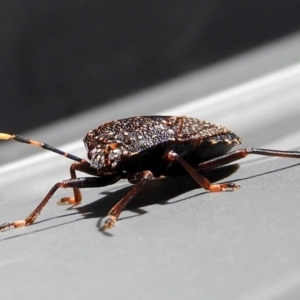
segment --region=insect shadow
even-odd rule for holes
[[[143,207],[155,204],[172,204],[167,202],[183,194],[195,189],[199,189],[199,186],[190,176],[186,175],[185,176],[154,179],[148,182],[139,193],[135,195],[134,199],[129,203],[125,210],[129,210],[138,213],[139,216],[147,211],[140,209]],[[115,205],[132,187],[132,185],[126,185],[125,187],[115,190],[102,193],[105,196],[93,202],[79,207],[74,207],[71,209],[76,209],[79,213],[83,214],[85,218],[98,218],[100,219],[97,225],[100,229],[102,219],[107,216],[107,213],[113,205]],[[231,175],[237,171],[239,167],[239,163],[230,165],[224,166],[217,169],[201,172],[209,180],[213,182],[221,180]],[[137,216],[138,215],[127,217],[120,217],[119,221]],[[207,193],[208,192],[202,189],[201,194]],[[186,200],[186,198],[175,201],[176,202]]]
[[[172,204],[180,202],[199,195],[207,193],[207,191],[203,190],[201,192],[191,196],[169,202],[171,200],[177,197],[195,189],[199,189],[199,185],[189,176],[185,176],[156,179],[150,181],[144,186],[143,190],[139,192],[125,210],[136,212],[137,215],[122,217],[118,220],[125,220],[146,213],[145,209],[140,209],[143,207],[156,204]],[[73,208],[83,215],[85,219],[94,218],[99,218],[97,225],[100,231],[102,221],[107,215],[107,211],[114,205],[131,189],[131,185],[128,185],[115,191],[100,193],[105,195],[105,196],[91,203],[78,207]],[[239,168],[239,164],[232,164],[203,172],[201,173],[212,182],[220,181],[236,172]],[[242,178],[234,179],[234,182],[238,181],[238,182],[266,175],[298,166],[300,162],[292,165]]]
[[[156,179],[148,181],[140,192],[136,194],[132,202],[124,209],[136,212],[139,214],[128,217],[121,217],[120,220],[131,218],[147,212],[140,207],[156,204],[165,204],[170,200],[185,193],[195,189],[199,189],[199,185],[188,175],[183,175],[185,176]],[[17,235],[6,237],[0,240],[1,241],[9,240],[29,234],[37,233],[42,231],[61,226],[79,221],[83,219],[95,218],[99,219],[96,225],[101,232],[101,223],[103,219],[112,206],[118,202],[120,198],[124,196],[132,187],[132,185],[126,185],[126,186],[117,190],[112,188],[111,191],[103,192],[104,196],[90,203],[85,205],[69,207],[67,210],[72,210],[77,212],[71,213],[75,215],[80,214],[84,217],[75,220],[64,222],[44,228],[34,229],[28,232],[23,232]],[[221,180],[229,176],[238,170],[239,166],[238,164],[232,164],[208,171],[202,172],[207,178],[213,182]],[[59,218],[63,218],[70,215],[70,213],[68,213],[35,222],[34,225]],[[113,234],[102,231],[103,235],[111,236]],[[187,200],[185,198],[175,201],[175,202]],[[207,193],[204,189],[201,194]]]
[[[135,196],[132,202],[127,206],[125,210],[129,210],[138,213],[137,215],[126,217],[121,217],[120,220],[124,220],[130,218],[141,215],[147,211],[141,209],[141,207],[157,204],[173,204],[167,202],[170,200],[185,193],[195,189],[199,189],[199,185],[188,175],[177,177],[171,177],[151,180],[147,182],[141,191],[137,194]],[[109,210],[114,205],[132,188],[132,185],[126,185],[126,186],[117,190],[112,188],[111,191],[102,192],[103,197],[88,204],[79,206],[69,207],[68,210],[75,210],[76,212],[71,214],[80,214],[84,217],[74,220],[65,222],[44,228],[40,228],[29,232],[23,232],[20,234],[0,239],[2,241],[13,239],[22,236],[35,233],[79,221],[83,219],[97,218],[99,219],[96,225],[101,232],[101,223],[104,217],[106,217]],[[202,172],[211,182],[219,181],[229,176],[237,171],[239,167],[239,164],[233,164]],[[37,221],[34,225],[53,219],[62,218],[70,215],[70,213]],[[103,235],[111,236],[113,234],[102,231]],[[183,198],[174,202],[184,201],[187,198]],[[200,194],[208,193],[204,190],[203,190]]]
[[[180,202],[199,195],[207,193],[205,190],[189,197],[185,197],[176,201],[168,202],[178,196],[195,189],[199,189],[199,186],[190,176],[186,175],[181,177],[165,178],[152,180],[147,183],[141,192],[136,195],[134,199],[125,210],[130,210],[138,213],[138,215],[127,217],[121,217],[120,220],[124,220],[130,218],[140,215],[147,211],[141,209],[141,207],[156,204],[172,204]],[[111,206],[119,201],[120,197],[124,196],[132,186],[129,185],[116,191],[109,192],[102,192],[105,196],[89,204],[83,205],[79,207],[69,207],[70,210],[76,210],[75,214],[82,214],[84,217],[74,220],[65,222],[47,227],[48,228],[42,228],[28,232],[23,232],[20,234],[3,238],[0,242],[35,233],[79,221],[83,219],[98,218],[97,226],[100,231],[102,219],[107,216],[107,212],[111,207]],[[232,164],[208,171],[202,172],[207,178],[213,182],[222,180],[236,172],[239,168],[239,164]],[[292,165],[257,174],[250,176],[234,179],[235,183],[237,180],[238,182],[255,178],[277,172],[286,170],[300,165],[300,162]],[[68,216],[71,214],[63,214],[59,216],[36,222],[35,224],[42,223],[49,220]],[[105,235],[112,236],[110,233],[103,232]]]

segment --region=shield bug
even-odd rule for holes
[[[234,146],[243,142],[237,135],[225,127],[194,118],[170,116],[143,116],[112,121],[104,124],[93,130],[89,131],[83,141],[86,147],[88,160],[83,159],[55,148],[47,144],[39,142],[16,135],[0,133],[0,139],[5,140],[12,139],[19,142],[31,144],[64,156],[74,161],[70,168],[71,178],[56,183],[41,202],[25,219],[1,224],[0,230],[11,227],[20,227],[32,224],[58,188],[73,188],[73,196],[62,198],[57,204],[65,204],[76,205],[81,202],[80,188],[100,187],[113,184],[121,179],[126,179],[135,186],[108,212],[108,218],[105,222],[104,229],[113,228],[119,216],[126,206],[143,187],[145,183],[153,178],[164,176],[174,177],[188,174],[203,188],[208,191],[215,192],[227,190],[236,190],[239,186],[233,183],[212,183],[202,175],[201,171],[215,168],[243,158],[249,154],[253,154],[280,157],[300,158],[300,151],[282,151],[257,148],[243,148],[229,152]],[[76,170],[94,176],[76,178]]]

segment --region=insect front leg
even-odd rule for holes
[[[93,168],[92,169],[88,163],[78,163],[74,162],[70,167],[70,171],[71,179],[75,179],[77,178],[76,174],[76,170],[90,175],[97,176],[97,170]],[[73,191],[74,195],[73,197],[65,197],[60,199],[57,203],[59,205],[66,205],[64,204],[77,205],[81,203],[82,197],[81,193],[78,187],[73,187]]]
[[[22,227],[27,226],[33,224],[36,219],[58,188],[77,188],[75,189],[83,188],[87,188],[100,187],[108,185],[113,184],[119,180],[120,176],[114,174],[112,175],[108,175],[104,177],[86,177],[64,180],[55,184],[48,193],[38,206],[23,220],[18,220],[16,221],[3,223],[0,227],[0,231],[10,227]]]
[[[179,162],[187,172],[200,186],[209,191],[214,192],[229,190],[233,191],[239,188],[239,185],[235,184],[227,183],[214,184],[210,182],[210,181],[200,174],[190,165],[181,157],[176,153],[174,151],[170,151],[166,153],[164,158],[169,161],[173,161],[175,160]]]
[[[139,191],[141,190],[145,183],[153,178],[153,175],[151,171],[143,171],[134,174],[128,178],[129,182],[133,183],[135,184],[131,190],[114,206],[112,208],[109,212],[108,214],[109,218],[106,220],[104,225],[102,229],[109,229],[113,228],[119,216],[126,206]]]

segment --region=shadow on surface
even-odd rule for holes
[[[206,193],[206,191],[202,190],[198,193],[191,196],[176,200],[172,202],[167,202],[176,197],[193,190],[200,188],[191,177],[187,176],[180,176],[182,177],[157,179],[150,181],[146,184],[141,192],[137,194],[125,210],[131,210],[139,213],[139,215],[147,212],[140,207],[156,204],[171,204],[186,200],[193,197]],[[67,210],[74,210],[75,212],[41,220],[34,223],[29,227],[54,219],[68,217],[66,216],[81,214],[83,217],[73,220],[50,226],[45,228],[41,228],[36,230],[23,232],[17,235],[6,237],[0,240],[1,241],[9,240],[15,238],[61,226],[76,222],[83,219],[95,218],[99,218],[97,226],[101,225],[101,220],[106,217],[108,212],[133,186],[129,185],[112,192],[104,192],[105,196],[89,204],[79,207],[71,207]],[[231,165],[208,171],[201,173],[212,182],[222,180],[227,177],[236,172],[239,168],[238,164]],[[234,179],[234,182],[239,182],[253,178],[255,178],[274,173],[279,171],[283,171],[300,165],[297,163],[295,164],[246,177]],[[121,214],[120,220],[131,218],[137,215],[123,218]]]
[[[136,212],[140,215],[146,212],[139,207],[142,207],[154,204],[164,204],[168,201],[178,196],[195,189],[199,189],[199,185],[188,175],[179,177],[156,179],[147,182],[141,191],[134,197],[132,202],[127,206],[125,210],[131,210]],[[89,204],[78,207],[70,207],[66,209],[69,211],[73,211],[73,213],[68,213],[58,216],[41,220],[39,219],[31,225],[29,227],[55,219],[67,217],[71,215],[81,214],[83,217],[73,220],[50,226],[46,228],[41,228],[36,230],[23,232],[20,234],[3,238],[0,241],[8,240],[22,236],[43,231],[46,230],[75,222],[83,219],[96,218],[100,218],[97,227],[101,222],[102,218],[107,216],[108,211],[134,186],[132,185],[127,185],[115,191],[113,187],[111,193],[109,190],[102,193],[103,197]],[[202,172],[205,177],[212,182],[221,180],[229,176],[238,170],[239,166],[237,163],[232,165],[226,166],[213,170]],[[186,200],[187,198],[186,198],[175,201],[176,202]],[[203,189],[201,193],[207,193]],[[7,229],[11,231],[15,229]],[[122,214],[120,219],[122,219]]]
[[[192,190],[199,188],[199,185],[189,176],[179,176],[181,177],[169,178],[155,179],[148,182],[139,193],[135,195],[133,199],[128,205],[125,210],[131,210],[135,211],[142,207],[155,204],[163,204],[174,198]],[[132,185],[128,185],[116,191],[110,192],[104,192],[105,196],[89,204],[76,208],[77,211],[85,215],[85,218],[98,218],[106,216],[109,210],[124,196],[132,189]],[[238,170],[239,166],[238,164],[231,165],[218,168],[218,171],[214,170],[207,171],[202,173],[209,181],[214,182],[221,180],[229,176]],[[206,191],[202,189],[202,193],[206,193]]]

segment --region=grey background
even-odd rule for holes
[[[296,0],[289,0],[288,5],[282,0],[202,1],[189,0],[184,2],[165,1],[81,1],[55,0],[41,1],[3,0],[0,4],[0,128],[5,131],[20,133],[88,109],[154,85],[188,72],[211,65],[215,62],[297,31],[300,27],[299,11],[300,3]],[[143,100],[143,104],[151,107],[151,102]]]
[[[34,225],[22,229],[8,230],[0,234],[1,298],[8,299],[99,298],[146,299],[297,299],[300,292],[299,223],[298,160],[284,159],[251,157],[241,162],[239,170],[230,176],[232,169],[206,175],[211,179],[238,182],[242,188],[234,193],[207,193],[199,189],[189,177],[151,181],[137,197],[130,208],[123,213],[115,228],[106,234],[99,232],[98,228],[109,209],[130,188],[126,181],[98,189],[83,189],[84,201],[78,208],[69,210],[55,205],[56,200],[71,194],[69,190],[59,190]],[[127,95],[43,127],[34,128],[25,135],[44,141],[82,157],[86,155],[81,139],[89,129],[111,119],[151,113],[195,116],[227,126],[243,138],[246,146],[258,146],[285,149],[299,148],[299,126],[300,34],[296,32],[279,39],[263,43],[256,47],[135,93]],[[3,141],[0,150],[1,166],[0,171],[1,180],[0,223],[25,217],[38,203],[55,182],[68,178],[70,161],[62,157],[25,145]]]

